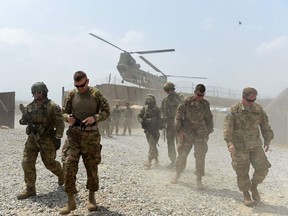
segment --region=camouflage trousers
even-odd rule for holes
[[[54,174],[57,176],[59,176],[63,175],[63,171],[61,165],[61,163],[55,160],[56,158],[56,151],[54,145],[54,137],[52,137],[42,136],[40,140],[41,140],[39,145],[37,144],[36,143],[32,135],[28,135],[28,138],[25,144],[25,146],[23,154],[22,165],[24,172],[24,178],[26,185],[27,188],[35,188],[36,176],[36,162],[39,152],[44,165],[49,170]]]
[[[150,160],[158,158],[158,152],[157,145],[159,140],[160,134],[159,132],[155,132],[155,134],[152,134],[148,132],[146,132],[146,138],[148,142],[149,145],[148,158]]]
[[[113,131],[115,127],[115,133],[118,134],[119,130],[119,125],[120,119],[112,119],[111,126],[111,133],[112,135]]]
[[[131,134],[131,126],[132,124],[131,119],[125,119],[123,123],[123,132],[124,136],[127,130],[128,128],[128,132],[130,136]]]
[[[76,177],[78,170],[78,166],[81,155],[86,169],[87,175],[87,179],[86,188],[92,191],[96,191],[99,190],[99,186],[98,167],[101,161],[101,149],[102,147],[100,143],[101,139],[100,134],[98,130],[91,130],[83,131],[79,129],[69,128],[66,133],[67,135],[67,148],[63,148],[63,154],[65,158],[65,193],[77,193],[76,184]]]
[[[200,176],[204,176],[205,174],[205,160],[206,154],[208,150],[207,138],[200,138],[198,137],[194,138],[194,141],[190,140],[184,140],[186,141],[182,144],[178,143],[177,148],[178,156],[176,160],[176,169],[177,173],[182,173],[184,170],[186,166],[187,160],[187,158],[193,146],[195,146],[194,147],[195,169],[196,167],[195,175]]]
[[[270,162],[268,160],[262,147],[260,146],[256,148],[251,150],[245,150],[247,149],[242,150],[236,149],[235,154],[231,155],[232,161],[232,166],[236,173],[237,177],[237,183],[240,191],[246,191],[250,190],[251,186],[251,183],[258,184],[262,183],[267,175],[268,174],[268,170],[271,166]],[[250,179],[249,175],[250,163],[254,169],[253,177],[252,178],[250,182]]]
[[[172,119],[167,122],[166,133],[166,135],[168,151],[168,156],[172,163],[173,162],[176,160],[176,150],[175,145],[176,135],[176,131],[175,126],[174,119]]]

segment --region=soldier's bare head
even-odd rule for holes
[[[247,87],[243,89],[242,94],[242,103],[246,106],[252,106],[254,101],[258,98],[257,97],[258,93],[256,89],[251,87]]]

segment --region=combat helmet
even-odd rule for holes
[[[47,96],[48,90],[47,86],[42,82],[37,82],[33,84],[31,88],[31,93],[33,94],[35,92],[43,92],[43,94]]]
[[[171,82],[166,82],[163,87],[163,89],[164,91],[175,90],[175,85]]]
[[[153,94],[147,94],[145,100],[145,104],[148,105],[155,105],[156,104],[156,100]]]

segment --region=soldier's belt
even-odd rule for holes
[[[90,131],[97,130],[98,126],[97,125],[89,126],[89,125],[85,127],[86,128],[79,126],[69,126],[69,128],[78,129],[79,130],[86,131]]]

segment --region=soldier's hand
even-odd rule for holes
[[[269,145],[271,145],[269,143],[265,143],[264,146],[264,150],[266,153],[269,149]]]
[[[89,125],[94,124],[92,123],[96,123],[96,118],[93,116],[89,116],[91,117],[88,117],[82,121],[86,126]]]
[[[233,144],[230,144],[228,147],[228,151],[232,154],[236,153],[235,152],[235,148]]]
[[[68,115],[67,119],[67,123],[68,122],[70,126],[74,125],[76,120],[73,115]]]
[[[185,133],[182,131],[181,130],[178,134],[178,139],[180,143],[183,143],[185,138]]]
[[[61,144],[61,138],[59,138],[55,137],[54,144],[56,150],[58,150],[60,148]]]

